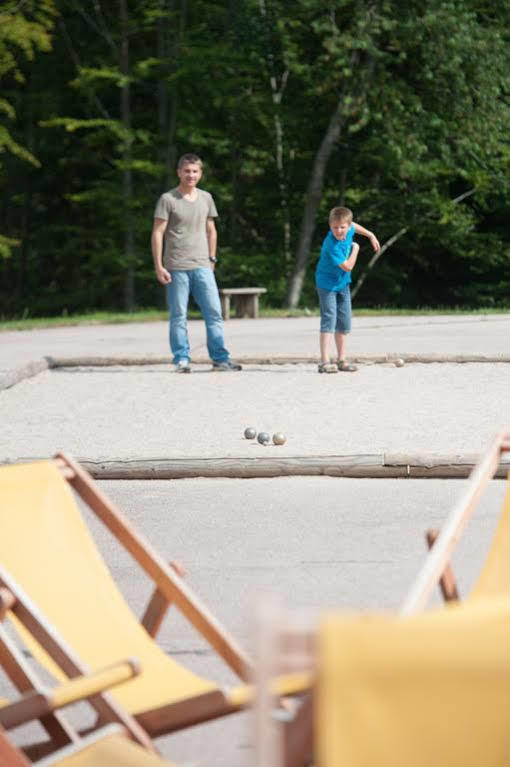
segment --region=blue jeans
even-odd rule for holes
[[[348,334],[351,329],[351,298],[349,284],[341,291],[330,291],[325,289],[317,288],[320,306],[320,332],[324,332]]]
[[[223,332],[223,322],[220,299],[213,270],[207,267],[190,270],[170,270],[172,281],[166,285],[168,309],[170,314],[169,327],[170,346],[173,356],[173,363],[177,364],[180,360],[190,360],[190,349],[187,328],[187,314],[190,292],[198,305],[205,322],[207,337],[207,346],[210,357],[215,362],[223,362],[229,359],[229,353],[224,345]]]

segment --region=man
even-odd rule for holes
[[[198,305],[206,325],[208,351],[212,360],[214,371],[238,371],[242,369],[240,365],[232,360],[224,344],[221,306],[215,276],[217,234],[214,220],[218,215],[212,195],[197,187],[202,175],[202,161],[196,154],[185,154],[179,159],[177,171],[180,185],[160,196],[156,206],[151,241],[152,252],[157,280],[166,287],[170,319],[170,345],[177,372],[190,373],[190,349],[187,328],[187,313],[190,292]]]

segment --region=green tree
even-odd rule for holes
[[[32,62],[38,52],[48,52],[51,48],[51,31],[53,27],[55,12],[53,0],[43,0],[23,3],[6,2],[0,3],[0,79],[4,93],[14,87],[22,89],[25,79],[20,63],[21,58]],[[16,118],[16,111],[11,99],[0,96],[0,183],[3,187],[7,184],[3,172],[2,155],[7,152],[19,159],[40,168],[40,162],[31,150],[14,139],[9,124]],[[0,257],[7,257],[11,255],[12,247],[18,243],[17,239],[0,234]]]
[[[408,213],[402,221],[395,220],[393,234],[412,219],[423,222],[422,232],[430,232],[437,220],[458,238],[472,225],[472,217],[466,209],[451,202],[460,188],[474,186],[481,194],[497,177],[509,114],[503,95],[508,92],[508,43],[496,17],[477,12],[478,3],[432,0],[424,7],[421,3],[384,0],[378,3],[332,2],[326,10],[322,3],[305,0],[299,4],[301,12],[285,23],[287,57],[292,63],[290,77],[299,78],[310,105],[319,93],[327,112],[314,110],[314,124],[323,126],[310,145],[316,147],[311,159],[293,275],[289,279],[288,305],[297,306],[303,286],[317,214],[324,197],[326,167],[330,170],[338,151],[348,178],[352,179],[351,199],[359,204],[369,191],[379,200],[404,196],[399,210]],[[369,205],[366,209],[377,220],[389,216],[383,205]],[[364,192],[357,183],[356,168],[363,168]]]
[[[509,192],[508,95],[510,9],[506,0],[394,0],[296,0],[291,4],[275,0],[125,0],[110,5],[101,0],[54,0],[54,4],[25,2],[0,5],[3,13],[41,29],[0,25],[2,165],[0,169],[2,232],[14,257],[0,260],[0,297],[3,314],[48,314],[161,304],[164,295],[153,274],[149,243],[152,212],[158,195],[175,184],[175,163],[180,154],[193,150],[205,159],[204,186],[214,194],[220,211],[218,280],[223,284],[264,284],[271,303],[316,305],[312,263],[327,229],[327,209],[340,202],[354,209],[356,219],[375,230],[386,247],[381,257],[369,266],[364,241],[353,285],[365,305],[459,304],[465,306],[508,303]]]

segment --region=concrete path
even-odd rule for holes
[[[492,315],[452,315],[365,317],[354,318],[353,329],[349,342],[349,353],[353,355],[447,355],[472,354],[505,357],[510,355],[510,314]],[[169,358],[167,322],[115,325],[92,325],[0,333],[0,375],[21,366],[36,362],[45,356],[60,357],[129,357],[152,356]],[[268,358],[298,358],[302,360],[315,360],[318,356],[318,316],[295,318],[232,319],[225,324],[225,339],[233,357],[262,360]],[[196,320],[188,322],[193,358],[203,359],[207,356],[203,321]]]

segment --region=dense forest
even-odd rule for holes
[[[213,194],[220,213],[218,281],[223,286],[258,285],[268,287],[267,302],[274,306],[316,306],[313,272],[330,207],[343,203],[354,210],[355,220],[376,232],[384,248],[375,260],[365,239],[352,281],[356,306],[433,307],[510,307],[510,0],[228,0],[13,0],[0,3],[0,317],[55,315],[101,309],[131,309],[163,305],[163,292],[154,275],[149,243],[154,207],[159,194],[176,185],[175,165],[180,154],[194,151],[204,159],[203,187]]]

